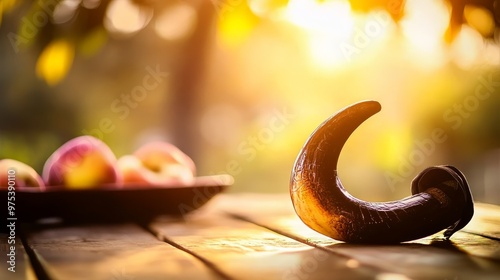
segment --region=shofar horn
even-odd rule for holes
[[[337,240],[356,243],[396,243],[421,238],[445,229],[444,236],[448,238],[467,224],[473,216],[473,202],[469,187],[465,177],[457,168],[450,166],[436,166],[425,169],[412,181],[412,196],[397,201],[385,202],[369,202],[358,199],[349,194],[342,185],[337,173],[337,163],[342,147],[353,131],[364,121],[382,109],[377,101],[364,101],[344,108],[321,124],[312,134],[298,155],[292,171],[290,183],[290,194],[296,213],[305,224],[318,232]]]

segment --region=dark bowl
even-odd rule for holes
[[[44,190],[34,189],[28,189],[16,190],[14,194],[5,189],[0,190],[0,200],[4,206],[0,210],[0,218],[4,221],[17,221],[17,223],[33,222],[47,218],[58,218],[66,222],[123,222],[128,221],[147,222],[161,215],[168,215],[181,216],[189,213],[201,207],[213,197],[227,189],[233,182],[233,178],[228,175],[218,175],[214,176],[197,177],[192,185],[186,186],[147,186],[130,184],[121,188],[108,185],[95,188],[76,190],[70,190],[59,187],[48,187]],[[9,197],[13,208],[8,209],[8,201]],[[11,196],[15,196],[14,201]]]

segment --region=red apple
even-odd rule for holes
[[[68,141],[59,148],[49,157],[44,166],[42,175],[44,180],[47,185],[59,185],[64,186],[70,189],[79,189],[96,188],[105,184],[113,184],[117,186],[121,186],[122,180],[121,174],[117,169],[117,160],[114,154],[106,144],[97,138],[90,136],[81,136]]]
[[[0,189],[9,188],[7,187],[11,186],[17,189],[32,187],[44,189],[45,187],[44,183],[42,179],[38,173],[30,166],[22,162],[16,160],[10,159],[2,159],[0,162]]]
[[[140,183],[140,185],[154,185],[158,186],[177,185],[190,185],[194,180],[196,170],[195,165],[192,159],[175,146],[166,142],[151,142],[141,147],[135,151],[133,155],[125,155],[118,160],[118,165],[123,175],[124,183]]]

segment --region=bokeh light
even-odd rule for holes
[[[153,13],[152,9],[134,4],[131,0],[115,0],[110,3],[108,7],[104,24],[107,30],[113,34],[122,35],[131,35],[141,30],[148,24],[152,17]]]
[[[468,24],[484,36],[491,36],[494,31],[495,24],[492,13],[487,10],[482,8],[469,5],[466,5],[464,12],[464,17]]]
[[[173,41],[182,39],[187,37],[190,35],[194,28],[196,20],[196,12],[193,7],[185,3],[179,2],[171,7],[167,8],[159,15],[155,21],[155,30],[158,35],[162,38],[166,40]]]
[[[52,14],[52,18],[54,22],[54,23],[59,24],[67,22],[74,18],[74,17],[81,2],[82,1],[76,0],[65,0],[60,2],[56,5]]]
[[[40,55],[37,62],[36,67],[36,72],[39,77],[43,79],[50,85],[55,85],[59,83],[67,74],[71,67],[73,61],[74,55],[74,48],[73,44],[68,41],[64,39],[60,39],[50,43],[43,51]]]

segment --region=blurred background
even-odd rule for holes
[[[349,192],[362,199],[380,201],[399,199],[410,194],[410,181],[428,165],[451,164],[462,170],[469,179],[475,200],[500,204],[500,90],[499,1],[475,0],[224,0],[24,0],[0,0],[0,158],[13,158],[29,164],[40,172],[47,157],[61,144],[78,135],[91,134],[105,141],[119,158],[147,142],[160,139],[172,142],[194,159],[200,175],[227,173],[236,177],[231,192],[287,192],[291,168],[300,148],[314,129],[337,110],[361,100],[372,99],[382,103],[382,111],[363,124],[350,138],[340,158],[339,173]]]

